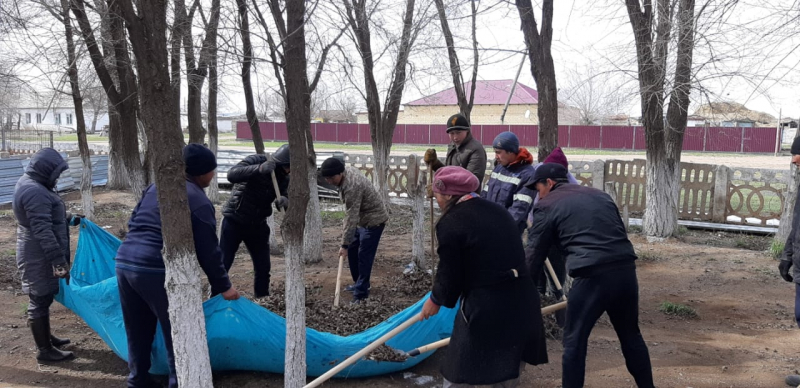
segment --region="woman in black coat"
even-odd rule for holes
[[[503,207],[479,198],[474,192],[480,185],[472,173],[460,167],[448,166],[437,170],[432,188],[443,213],[436,226],[440,260],[431,296],[423,308],[423,320],[438,313],[440,306],[452,308],[461,300],[446,358],[441,370],[445,380],[444,387],[462,387],[474,385],[516,386],[524,362],[533,365],[547,363],[547,353],[539,297],[525,266],[523,245],[513,219]]]

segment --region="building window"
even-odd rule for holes
[[[66,121],[67,125],[71,125],[72,123],[72,114],[66,114]]]
[[[31,115],[30,113],[26,113],[25,116],[25,122],[26,124],[30,124],[31,122]]]
[[[60,125],[61,123],[61,114],[59,113],[55,113],[57,114],[54,114],[55,123],[56,125]]]
[[[36,123],[38,124],[42,123],[42,115],[41,113],[37,113],[36,116]]]

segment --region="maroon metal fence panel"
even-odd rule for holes
[[[407,144],[430,144],[429,137],[429,129],[428,125],[417,125],[409,124],[405,126],[406,136],[405,134]]]
[[[537,147],[538,143],[538,125],[511,125],[511,130],[519,139],[521,145],[527,147]]]
[[[775,151],[777,131],[776,128],[760,127],[755,128],[744,128],[744,135],[743,152],[764,153],[770,153]]]
[[[634,150],[646,150],[646,143],[645,132],[644,127],[640,126],[634,126]]]
[[[275,124],[274,122],[275,128],[275,135],[274,140],[277,141],[288,141],[288,134],[287,127],[286,123],[280,122],[276,122]]]
[[[633,127],[625,126],[602,126],[601,149],[618,149],[629,150],[633,149]]]
[[[336,124],[326,123],[317,123],[312,125],[316,127],[316,136],[314,139],[321,142],[339,142],[340,140],[338,139],[337,132]]]
[[[358,142],[360,143],[364,143],[371,144],[371,139],[370,128],[369,124],[357,124],[358,128]]]
[[[573,148],[596,149],[600,148],[600,126],[571,126],[569,137],[569,147]]]
[[[570,147],[570,126],[560,125],[558,128],[558,145],[561,147]],[[538,147],[538,141],[537,144]]]
[[[337,124],[337,129],[338,141],[340,142],[355,143],[359,142],[358,124]]]
[[[703,151],[704,149],[705,127],[687,127],[684,133],[683,146],[683,151]]]
[[[706,146],[705,151],[728,152],[740,152],[742,144],[742,128],[730,127],[708,127],[706,134]]]
[[[481,125],[482,133],[482,144],[487,146],[491,146],[496,136],[501,133],[509,130],[509,125]]]
[[[447,125],[432,124],[428,127],[430,127],[430,144],[437,145],[446,145],[450,143],[449,135],[446,133]]]
[[[392,144],[404,144],[406,143],[405,134],[406,136],[405,124],[397,124],[395,127],[393,134],[392,140]]]
[[[273,141],[275,137],[274,127],[274,123],[270,122],[260,122],[259,127],[263,141]],[[248,122],[244,121],[239,121],[236,123],[237,131],[237,139],[252,140],[252,133],[249,126]]]

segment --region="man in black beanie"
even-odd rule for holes
[[[253,261],[254,275],[254,296],[257,298],[269,295],[270,275],[271,270],[269,238],[271,231],[266,220],[272,213],[272,202],[279,211],[288,209],[287,189],[289,184],[290,166],[289,145],[284,144],[269,156],[258,154],[248,156],[233,167],[227,173],[227,180],[234,184],[229,198],[222,210],[223,218],[221,228],[220,246],[226,271],[230,270],[237,251],[243,241]],[[279,192],[276,192],[272,179],[274,173]]]
[[[458,113],[448,118],[446,131],[451,141],[448,147],[445,164],[447,166],[459,166],[464,168],[473,173],[478,179],[480,185],[483,186],[483,181],[487,168],[487,155],[485,149],[481,143],[471,135],[470,123],[466,117],[462,114]]]
[[[797,202],[797,198],[800,198],[800,190],[798,190],[794,209],[792,227],[789,235],[786,241],[783,253],[780,260],[779,269],[780,275],[785,281],[795,283],[795,320],[800,328],[800,235],[798,235],[798,224],[800,224],[800,203]],[[800,137],[795,137],[791,147],[791,152],[792,156],[791,163],[800,167]],[[785,380],[786,384],[796,387],[800,385],[800,375],[788,375]]]
[[[145,191],[142,198],[133,211],[128,224],[129,231],[125,240],[118,249],[116,257],[116,274],[128,346],[128,365],[130,370],[127,387],[141,387],[152,386],[149,375],[151,349],[157,324],[160,323],[168,354],[169,370],[169,388],[177,388],[177,383],[171,334],[171,324],[169,319],[167,294],[165,288],[165,269],[162,253],[163,245],[160,214],[156,186],[152,183]],[[199,144],[190,144],[184,147],[183,156],[185,164],[186,186],[195,250],[198,262],[207,276],[213,294],[221,293],[225,300],[239,299],[239,292],[232,286],[222,262],[222,255],[217,241],[215,213],[213,205],[204,193],[203,188],[208,187],[214,175],[217,165],[215,157],[211,151]]]
[[[357,168],[350,166],[345,167],[344,163],[340,160],[335,158],[328,158],[322,164],[320,173],[328,183],[338,187],[341,198],[345,205],[346,213],[343,225],[343,235],[338,255],[347,256],[351,274],[354,284],[344,289],[353,292],[354,296],[353,303],[358,303],[369,296],[371,271],[381,236],[388,218],[388,214],[380,197],[372,182],[361,173]]]
[[[537,190],[540,198],[533,210],[534,223],[529,232],[526,256],[532,276],[537,276],[552,246],[558,247],[564,254],[569,275],[575,279],[570,290],[563,339],[562,388],[584,387],[585,363],[589,336],[596,322],[606,312],[618,336],[627,368],[639,388],[654,388],[650,357],[638,325],[639,295],[635,263],[637,257],[629,240],[617,207],[608,194],[594,188],[568,183],[567,169],[559,163],[544,163],[538,167],[529,188]]]

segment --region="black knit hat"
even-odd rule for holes
[[[800,153],[800,137],[796,137],[793,142],[791,148],[791,154],[794,155],[799,155]]]
[[[341,173],[345,171],[345,166],[343,162],[337,158],[332,157],[325,160],[322,164],[320,170],[321,175],[325,178],[334,176]]]
[[[200,144],[194,143],[186,145],[183,149],[183,157],[185,165],[185,172],[192,176],[200,176],[212,171],[217,168],[217,164],[215,156],[209,149]]]
[[[469,122],[465,116],[461,112],[453,115],[448,119],[446,124],[447,128],[446,132],[448,133],[453,130],[470,130],[470,126]]]
[[[530,189],[535,190],[535,184],[546,179],[551,179],[557,182],[562,181],[567,181],[568,170],[563,165],[556,163],[543,163],[537,167],[534,176],[532,183],[527,186]]]

